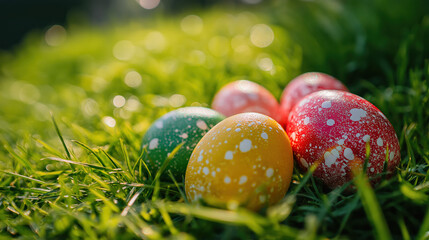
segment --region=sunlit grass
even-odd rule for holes
[[[423,43],[429,32],[428,22],[418,5],[377,0],[368,8],[369,1],[344,5],[339,2],[280,1],[271,3],[264,7],[232,11],[216,10],[122,23],[100,28],[71,24],[65,28],[66,34],[52,38],[55,30],[30,34],[20,47],[11,52],[0,54],[0,227],[0,236],[30,238],[156,239],[174,237],[181,239],[234,238],[312,239],[317,238],[389,238],[410,239],[427,237],[429,229],[429,166],[429,59]],[[145,131],[156,118],[173,109],[183,106],[208,106],[215,92],[226,82],[242,79],[258,82],[278,97],[288,81],[304,71],[323,71],[339,78],[355,93],[364,97],[381,109],[394,126],[400,141],[402,161],[395,174],[371,188],[363,175],[356,179],[357,192],[350,192],[347,185],[335,190],[328,190],[308,173],[302,174],[295,169],[292,184],[286,197],[278,204],[255,213],[241,208],[229,210],[189,204],[185,198],[183,183],[178,179],[168,182],[160,181],[160,172],[150,173],[142,160],[141,139]]]

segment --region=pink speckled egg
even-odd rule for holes
[[[286,130],[286,125],[289,114],[295,104],[299,102],[302,98],[311,93],[322,90],[336,90],[349,91],[340,81],[329,75],[323,73],[315,72],[309,72],[298,76],[289,83],[284,90],[282,94],[280,104],[279,121]]]
[[[277,120],[278,116],[279,104],[275,98],[267,89],[256,83],[246,80],[239,80],[228,84],[221,88],[216,94],[212,103],[212,108],[217,111],[228,117],[239,113],[250,112],[254,112],[264,114]]]
[[[293,156],[289,139],[282,127],[274,120],[266,115],[255,113],[242,113],[227,118],[216,125],[201,139],[192,153],[187,167],[185,179],[185,191],[189,201],[197,201],[203,198],[206,202],[224,205],[232,202],[253,210],[258,210],[265,206],[271,205],[283,198],[290,184],[293,170]]]
[[[320,179],[331,188],[336,188],[353,179],[353,170],[362,169],[366,155],[366,144],[369,143],[370,149],[370,154],[366,172],[369,177],[373,177],[383,172],[383,168],[386,157],[388,161],[387,166],[387,172],[393,172],[400,162],[400,149],[398,139],[392,125],[380,110],[363,98],[348,92],[331,90],[325,90],[310,94],[301,100],[291,111],[287,125],[287,132],[290,137],[295,159],[302,170],[306,171],[312,164],[319,163],[313,175]],[[372,183],[378,182],[377,178],[373,178]]]

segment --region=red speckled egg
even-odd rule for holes
[[[287,132],[290,137],[294,156],[301,169],[306,170],[315,163],[319,164],[313,175],[322,180],[328,187],[333,188],[341,186],[353,178],[352,170],[356,168],[362,168],[366,155],[366,143],[369,142],[370,148],[370,154],[367,169],[367,176],[372,177],[383,172],[384,162],[387,156],[388,161],[387,170],[392,173],[400,161],[400,148],[396,134],[391,124],[381,111],[366,100],[356,95],[343,91],[325,90],[310,94],[301,100],[291,111],[287,125]],[[373,184],[378,180],[374,177]]]
[[[250,112],[262,113],[277,120],[277,116],[279,108],[279,104],[273,95],[263,87],[256,83],[245,80],[239,80],[226,85],[217,92],[212,103],[212,108],[217,111],[228,117],[239,113]]]
[[[322,90],[336,90],[349,91],[340,81],[329,75],[323,73],[315,72],[303,73],[305,74],[300,75],[291,81],[284,90],[281,97],[280,110],[279,114],[280,122],[285,129],[289,113],[294,105],[299,102],[302,98],[311,93]]]
[[[210,203],[222,204],[235,203],[253,210],[257,210],[265,206],[274,204],[284,197],[291,181],[293,166],[293,155],[289,139],[282,127],[274,120],[266,115],[255,113],[242,113],[227,118],[216,125],[198,143],[191,156],[187,167],[185,179],[185,191],[189,201],[196,201],[201,198]]]

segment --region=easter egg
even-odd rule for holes
[[[310,94],[301,100],[294,108],[290,114],[287,126],[287,132],[290,137],[295,159],[300,167],[305,171],[313,164],[318,164],[313,176],[320,179],[331,188],[336,188],[353,179],[353,172],[362,169],[366,156],[366,145],[369,144],[370,152],[366,174],[371,178],[373,183],[378,182],[376,175],[382,173],[387,157],[387,172],[393,172],[400,162],[400,149],[398,139],[392,125],[379,109],[366,100],[354,94],[342,91],[326,90]]]
[[[282,94],[280,104],[279,118],[279,122],[286,128],[286,123],[290,112],[295,104],[299,102],[302,98],[311,93],[322,90],[336,90],[349,91],[340,81],[329,75],[323,73],[315,72],[308,72],[310,73],[305,73],[295,78],[287,85]]]
[[[219,122],[224,119],[224,116],[213,110],[201,107],[185,107],[169,112],[154,122],[147,131],[142,140],[142,147],[146,152],[144,160],[153,174],[159,170],[169,155],[179,144],[184,143],[172,158],[162,175],[164,179],[169,179],[167,172],[170,171],[176,179],[181,182],[184,177],[188,160],[193,150],[201,138],[215,125]]]
[[[252,112],[261,113],[276,119],[278,114],[279,104],[273,95],[267,90],[259,84],[246,80],[239,80],[228,84],[221,88],[216,94],[212,103],[212,108],[228,117],[239,113]]]
[[[208,202],[214,202],[221,205],[233,202],[253,210],[257,210],[265,206],[273,204],[283,198],[288,189],[291,179],[293,167],[293,157],[289,139],[281,126],[274,120],[266,115],[255,113],[242,113],[227,118],[211,129],[201,140],[193,151],[186,171],[185,188],[187,198],[191,201],[197,201],[201,198]]]

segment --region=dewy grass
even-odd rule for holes
[[[429,53],[426,44],[429,33],[426,10],[429,3],[423,0],[408,2],[380,0],[367,0],[343,3],[343,1],[274,1],[260,7],[233,10],[215,9],[193,12],[204,22],[201,32],[195,35],[181,31],[181,21],[186,15],[164,16],[154,19],[140,19],[130,23],[115,23],[100,29],[71,22],[67,28],[67,39],[62,45],[50,47],[43,43],[43,33],[33,33],[13,52],[0,54],[0,203],[0,238],[73,239],[161,239],[168,238],[191,239],[319,239],[324,238],[393,239],[424,239],[429,237]],[[296,168],[288,194],[280,203],[257,212],[239,208],[235,210],[221,209],[187,202],[181,178],[166,182],[159,178],[161,172],[150,172],[143,159],[141,138],[152,122],[164,113],[181,106],[208,106],[215,92],[225,83],[233,80],[246,79],[258,82],[278,97],[287,82],[304,71],[323,71],[340,79],[354,93],[366,98],[383,112],[395,128],[401,147],[401,162],[393,176],[382,175],[383,180],[376,186],[370,187],[364,175],[355,179],[356,192],[346,191],[353,183],[334,190],[327,189],[310,173],[300,173]],[[260,48],[250,42],[252,26],[265,23],[274,33],[275,39],[268,47]],[[132,54],[121,54],[120,48],[126,52],[130,49]],[[115,97],[126,101],[120,103],[114,102]]]

